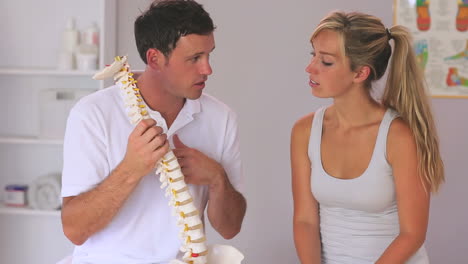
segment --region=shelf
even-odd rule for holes
[[[47,69],[33,69],[11,68],[0,68],[0,75],[31,75],[54,76],[89,76],[90,78],[98,71],[89,71],[69,70]]]
[[[0,204],[0,215],[22,215],[43,216],[60,216],[61,211],[57,210],[37,210],[29,208],[27,208],[7,207],[2,204],[1,206]]]
[[[8,137],[4,136],[0,136],[0,143],[7,144],[28,144],[49,145],[63,145],[63,140],[61,139],[45,139],[34,137],[12,137],[14,136]]]
[[[7,184],[27,184],[31,187],[35,180],[44,175],[61,172],[63,165],[63,139],[57,129],[65,128],[66,122],[63,117],[70,107],[71,101],[67,94],[54,96],[49,90],[64,90],[81,98],[82,94],[105,88],[113,84],[112,77],[108,80],[93,80],[92,78],[105,64],[112,63],[116,55],[118,0],[92,0],[70,1],[44,0],[6,1],[1,0],[0,9],[5,10],[0,19],[1,23],[0,28],[3,36],[0,51],[0,91],[4,92],[0,98],[0,109],[2,121],[0,132],[0,234],[0,263],[23,263],[46,264],[55,263],[72,252],[74,245],[64,236],[61,224],[61,210],[40,210],[32,208],[33,203],[28,203],[29,207],[5,206],[3,196]],[[95,23],[99,30],[99,53],[97,69],[87,68],[68,70],[59,69],[58,64],[64,40],[64,33],[70,18],[74,18],[80,34]],[[58,111],[57,115],[47,115],[44,105],[51,108],[50,112]]]

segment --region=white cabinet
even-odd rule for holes
[[[65,29],[69,18],[74,18],[77,30],[82,30],[96,22],[99,29],[99,46],[98,69],[103,68],[105,64],[113,61],[116,48],[116,0],[44,0],[40,1],[28,0],[19,1],[7,0],[0,2],[1,17],[0,32],[2,39],[0,46],[0,122],[0,193],[4,193],[4,186],[8,184],[29,184],[40,176],[52,173],[60,173],[62,166],[62,150],[63,138],[56,136],[47,137],[47,128],[51,126],[64,127],[64,120],[44,111],[44,101],[40,98],[44,92],[53,89],[72,92],[79,91],[94,91],[105,87],[111,83],[91,80],[95,71],[58,70],[57,67],[62,40],[62,33]],[[0,263],[30,264],[54,263],[71,253],[72,246],[64,237],[61,227],[59,211],[43,211],[24,208],[20,209],[0,206]],[[48,111],[57,115],[63,114],[63,109],[59,108],[54,112],[53,105],[47,104]],[[0,195],[0,204],[3,204],[3,195]],[[44,122],[48,115],[53,117]]]

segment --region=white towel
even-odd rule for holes
[[[31,207],[35,209],[44,210],[56,210],[60,208],[61,204],[61,198],[60,194],[61,188],[61,174],[49,174],[44,176],[40,176],[31,183],[27,192],[28,202]]]

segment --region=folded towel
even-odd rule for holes
[[[41,176],[34,180],[29,186],[27,194],[29,204],[32,208],[42,210],[58,210],[61,206],[61,198],[60,194],[61,188],[61,174],[49,174],[44,176]]]

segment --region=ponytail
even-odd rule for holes
[[[440,185],[445,181],[444,172],[444,166],[440,156],[438,139],[429,101],[426,91],[426,83],[422,71],[417,63],[415,55],[413,50],[411,37],[408,31],[403,27],[398,25],[393,27],[389,30],[389,34],[394,41],[394,46],[393,55],[391,59],[386,86],[384,92],[382,102],[384,106],[395,109],[409,126],[414,136],[417,145],[418,165],[418,172],[421,177],[425,187],[429,186],[431,192],[438,192]]]

